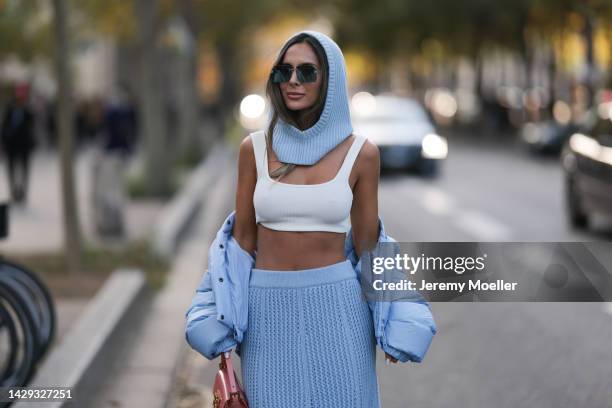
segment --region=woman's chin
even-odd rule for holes
[[[304,103],[300,101],[295,101],[287,100],[286,99],[285,104],[287,108],[288,109],[292,111],[300,111],[308,107],[307,104]]]

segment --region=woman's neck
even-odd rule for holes
[[[312,124],[311,123],[307,123],[307,109],[303,109],[298,111],[294,111],[294,118],[296,122],[298,128],[303,131],[304,130],[312,126]]]

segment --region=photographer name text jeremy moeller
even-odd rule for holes
[[[381,280],[374,280],[372,284],[374,290],[423,290],[432,291],[436,290],[462,292],[466,289],[466,282],[428,282],[421,279],[421,285],[417,288],[416,282],[404,279],[398,282],[384,282]],[[493,282],[477,280],[475,281],[469,280],[467,283],[467,290],[513,291],[516,290],[517,282],[509,282],[499,279]]]

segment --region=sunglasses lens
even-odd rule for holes
[[[292,68],[289,66],[276,66],[272,71],[272,75],[271,73],[273,83],[283,83],[289,81],[291,77],[292,72]]]
[[[316,82],[317,78],[317,69],[312,65],[307,64],[298,66],[296,70],[296,74],[297,78],[300,83],[307,83]],[[271,78],[273,83],[282,83],[290,81],[293,71],[293,67],[290,65],[279,65],[274,67],[271,73]]]
[[[316,82],[317,76],[317,72],[315,67],[311,65],[303,65],[298,67],[297,72],[298,80],[302,83],[307,83]]]

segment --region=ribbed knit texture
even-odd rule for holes
[[[375,341],[372,321],[367,303],[361,299],[361,288],[349,260],[328,266],[297,271],[276,271],[252,269],[249,292],[249,324],[241,346],[241,364],[243,384],[251,408],[376,408],[380,406],[378,385],[375,368]]]
[[[326,35],[316,31],[307,30],[294,34],[294,36],[304,33],[310,34],[316,38],[324,48],[327,58],[329,67],[328,88],[324,108],[318,121],[311,127],[303,131],[279,119],[273,131],[273,150],[281,162],[303,165],[310,165],[314,164],[352,133],[353,129],[351,124],[345,62],[342,52],[336,43]]]

